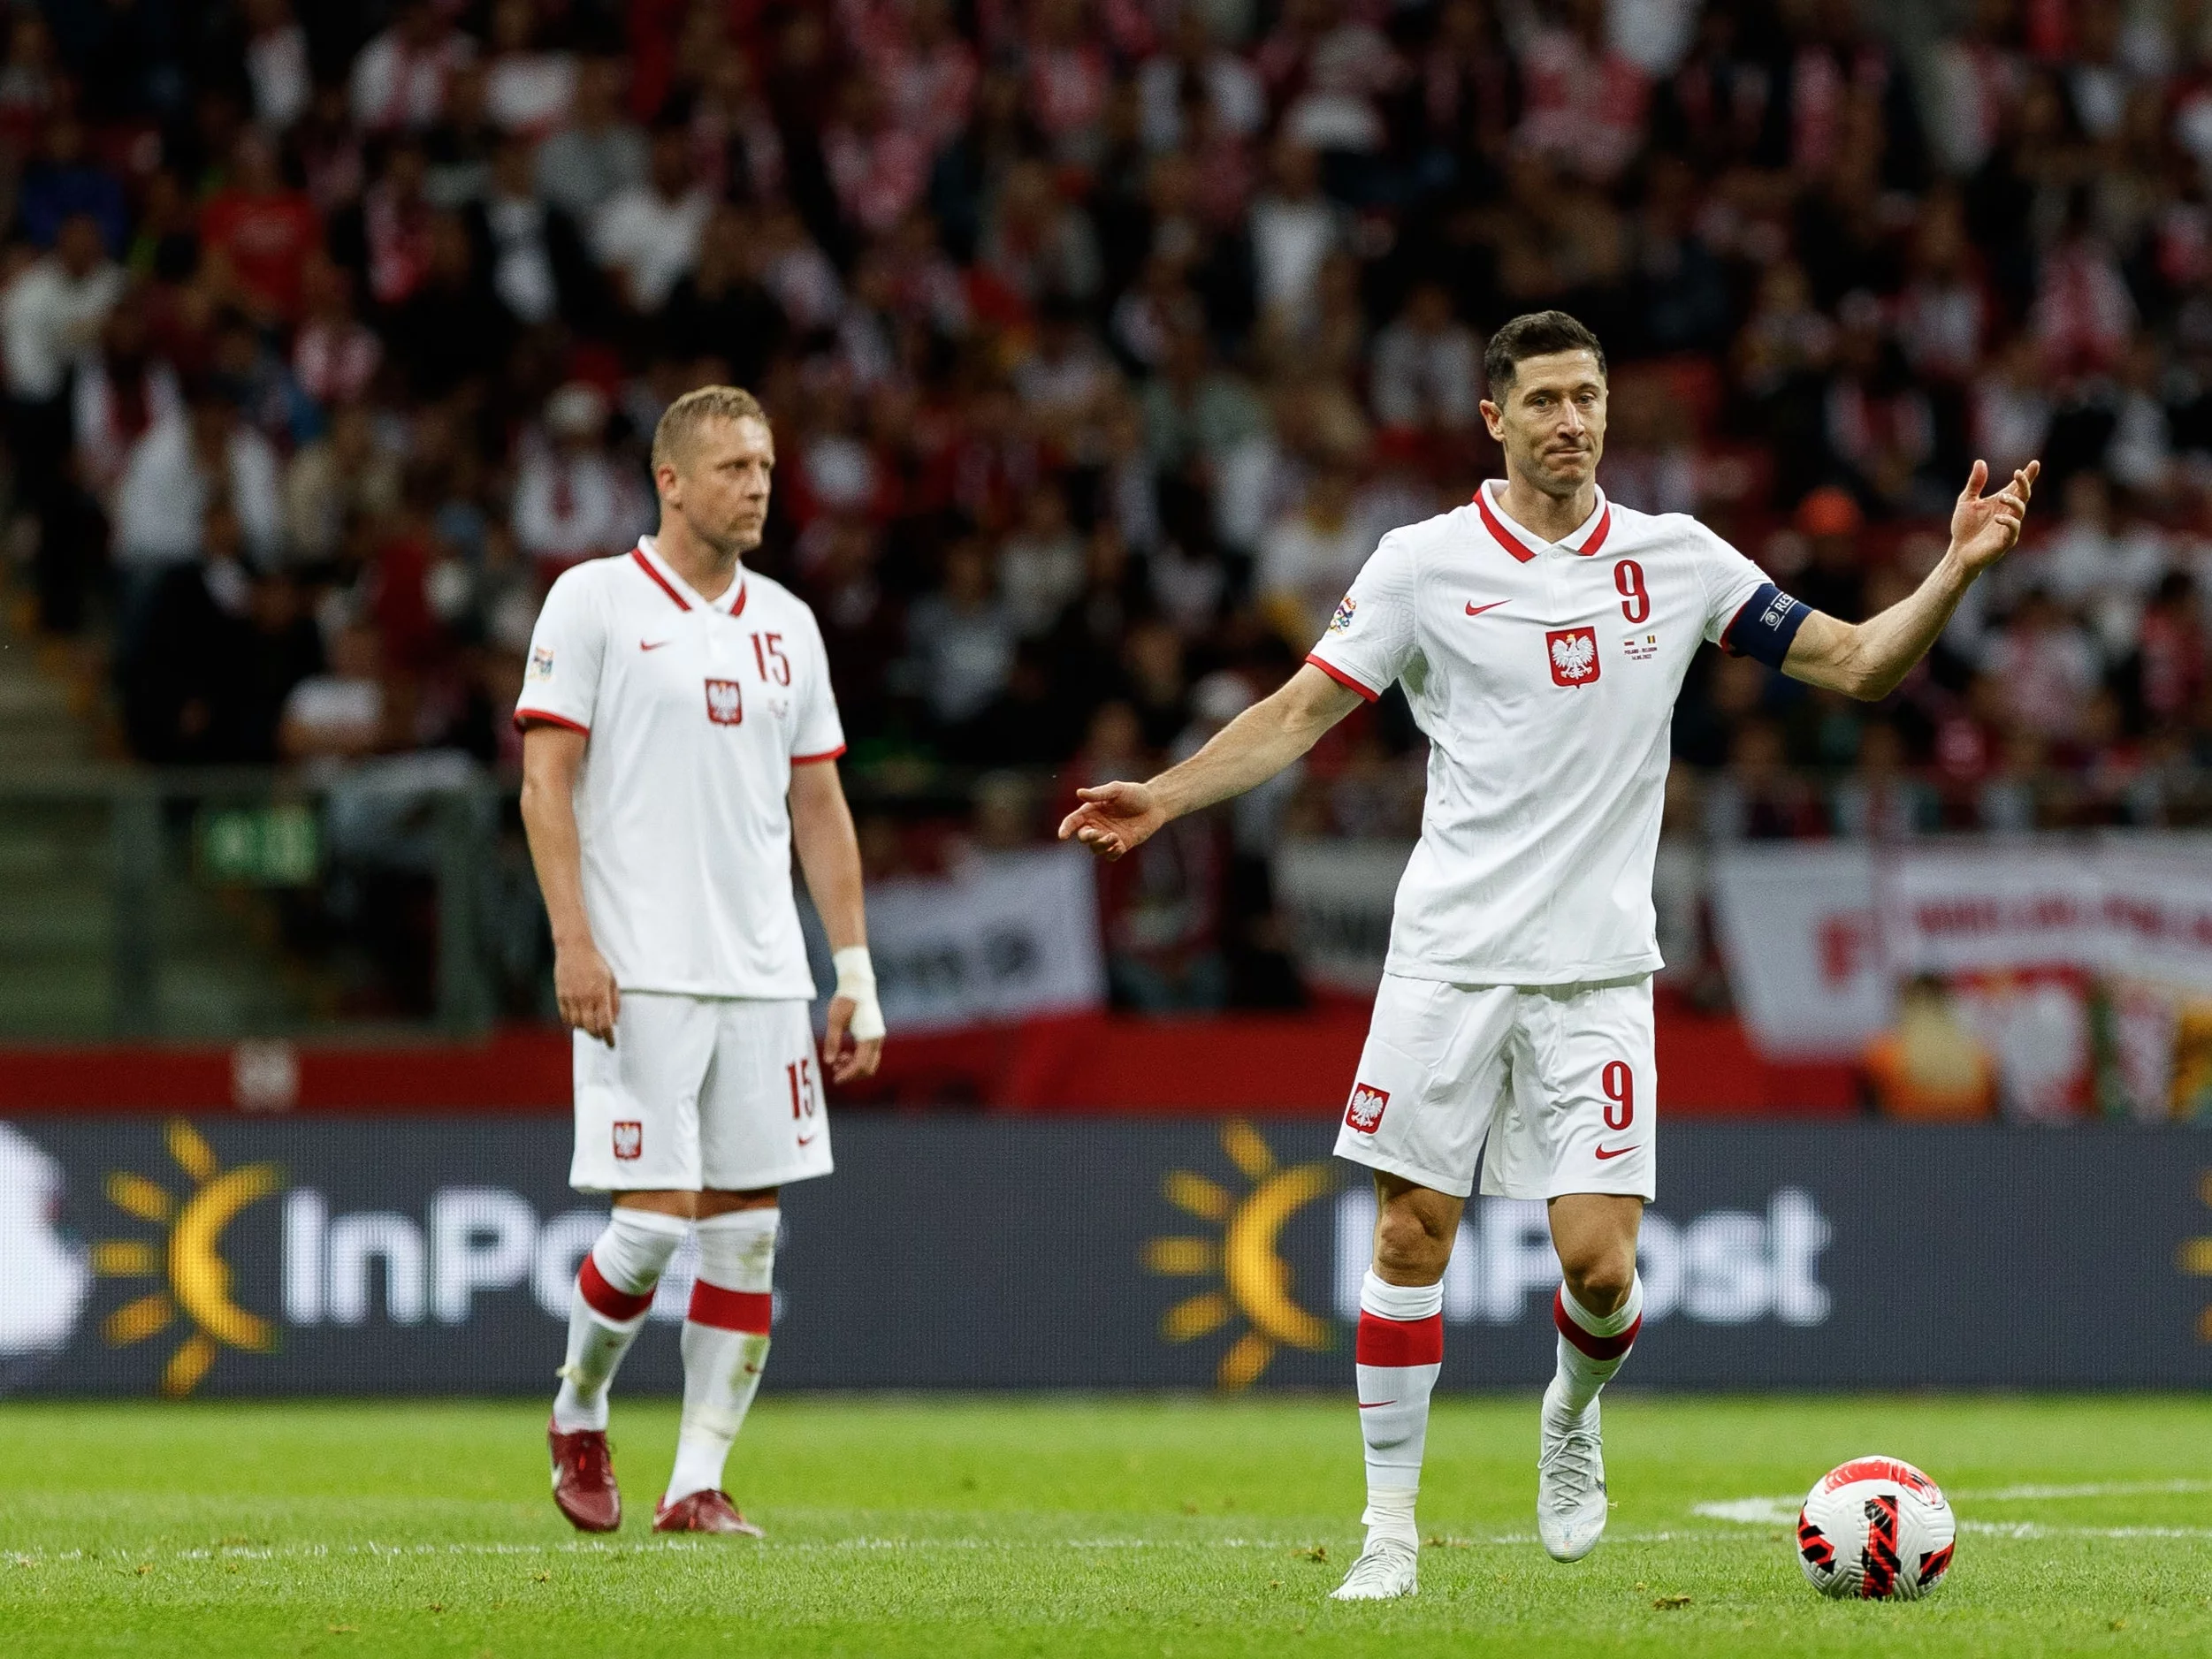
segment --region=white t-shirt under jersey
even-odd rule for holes
[[[648,537],[630,552],[574,566],[553,583],[534,629],[516,723],[551,722],[590,735],[575,788],[585,907],[595,940],[622,989],[709,996],[811,1000],[814,995],[793,896],[788,791],[793,765],[835,759],[844,746],[821,637],[811,608],[775,581],[745,570],[712,603],[700,597],[660,559]]]
[[[1640,514],[1598,498],[1590,517],[1561,542],[1548,544],[1506,517],[1487,483],[1469,505],[1384,536],[1308,660],[1369,699],[1398,680],[1430,746],[1423,833],[1398,890],[1387,971],[1407,977],[1466,984],[1556,985],[1637,975],[1660,967],[1651,894],[1675,696],[1700,640],[1719,641],[1741,607],[1768,580],[1753,563],[1691,518]]]

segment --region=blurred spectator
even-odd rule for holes
[[[448,80],[455,70],[476,57],[476,45],[469,36],[452,26],[446,11],[431,0],[401,0],[392,26],[370,40],[354,62],[348,88],[354,119],[363,131],[377,133],[401,127],[424,129],[434,124],[445,111]]]
[[[2002,689],[2008,714],[2025,731],[2045,740],[2071,737],[2079,726],[2086,700],[2101,679],[2098,653],[2081,630],[2043,589],[2030,589],[1990,648],[1986,666]]]
[[[1345,592],[1373,549],[1373,539],[1353,514],[1355,478],[1346,461],[1332,455],[1317,467],[1296,509],[1272,526],[1262,541],[1255,580],[1256,597],[1265,616],[1288,645],[1302,654],[1320,635]]]
[[[620,105],[621,66],[612,59],[588,58],[578,67],[572,120],[542,143],[535,161],[538,191],[579,226],[592,227],[602,207],[621,194],[644,186],[650,172],[651,148],[644,133],[622,117]]]
[[[1987,1119],[1995,1115],[1998,1067],[1991,1052],[1960,1016],[1941,978],[1923,975],[1910,980],[1900,993],[1894,1028],[1871,1043],[1866,1056],[1867,1073],[1878,1108],[1885,1116],[1918,1122]]]
[[[248,128],[233,148],[231,177],[225,187],[207,200],[201,215],[201,244],[215,285],[264,323],[294,321],[301,312],[303,268],[321,242],[321,224],[308,196],[282,184],[271,141],[258,131]]]
[[[392,728],[384,681],[380,640],[373,627],[355,621],[339,628],[332,638],[329,671],[302,679],[292,689],[282,707],[278,735],[282,755],[291,760],[347,759],[369,755],[386,746]]]
[[[506,130],[534,140],[559,129],[568,117],[576,92],[577,65],[571,53],[541,48],[538,40],[540,26],[535,0],[497,0],[491,11],[492,58],[485,89],[487,109],[493,120]]]
[[[1003,688],[1013,663],[1016,635],[1012,621],[996,593],[986,548],[975,540],[965,540],[948,551],[942,590],[924,596],[914,603],[909,614],[907,646],[919,694],[938,727],[953,731],[980,715]]]
[[[607,454],[603,443],[610,411],[606,396],[591,384],[577,381],[561,387],[545,405],[543,438],[524,445],[515,487],[513,514],[515,536],[523,552],[538,564],[547,580],[571,563],[623,552],[649,523],[643,484]]]
[[[308,110],[313,91],[309,38],[296,18],[289,0],[244,0],[243,11],[248,34],[245,64],[256,121],[271,132],[280,133],[291,127]]]
[[[1377,419],[1386,425],[1450,435],[1473,427],[1482,391],[1479,353],[1474,335],[1453,317],[1450,295],[1442,285],[1431,282],[1415,286],[1398,316],[1376,338],[1370,398]]]
[[[53,252],[26,261],[20,257],[0,300],[0,340],[4,340],[8,442],[14,460],[16,483],[38,529],[36,577],[42,621],[57,632],[74,632],[83,623],[84,553],[72,532],[68,461],[72,435],[72,377],[93,366],[103,327],[123,291],[124,272],[105,255],[99,225],[90,215],[79,213],[60,223]]]
[[[282,518],[276,453],[265,438],[239,419],[235,407],[210,384],[193,388],[184,409],[149,426],[130,452],[115,496],[115,555],[126,585],[126,605],[132,590],[145,592],[164,569],[200,559],[202,521],[210,498],[220,491],[241,530],[244,555],[265,569],[274,559],[282,540]]]
[[[1275,147],[1270,188],[1253,203],[1249,217],[1256,298],[1262,317],[1288,335],[1302,334],[1311,323],[1317,282],[1323,263],[1342,239],[1341,208],[1322,194],[1318,156],[1307,145],[1285,138]]]
[[[679,280],[692,268],[704,227],[713,207],[712,197],[693,179],[688,134],[672,125],[652,135],[648,179],[606,199],[589,225],[594,255],[614,278],[621,299],[639,313],[658,312]]]

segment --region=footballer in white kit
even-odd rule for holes
[[[1578,1560],[1599,1541],[1606,1510],[1598,1394],[1626,1359],[1641,1324],[1635,1246],[1644,1204],[1655,1194],[1657,1106],[1651,974],[1660,966],[1651,891],[1676,695],[1701,642],[1752,657],[1807,682],[1869,700],[1888,695],[1935,640],[1969,584],[2016,543],[2039,466],[2033,462],[1990,497],[1979,461],[1956,502],[1946,557],[1912,596],[1863,624],[1827,617],[1784,595],[1756,565],[1691,518],[1638,513],[1607,501],[1596,479],[1606,433],[1606,368],[1600,343],[1575,319],[1552,310],[1513,319],[1487,345],[1484,421],[1504,452],[1506,478],[1484,483],[1465,506],[1384,535],[1298,673],[1183,763],[1148,781],[1087,788],[1059,833],[1118,858],[1172,819],[1254,787],[1304,753],[1330,726],[1396,683],[1430,745],[1423,832],[1398,890],[1386,968],[1335,1150],[1375,1171],[1379,1212],[1355,1342],[1355,1374],[1368,1475],[1367,1545],[1335,1595],[1362,1601],[1416,1592],[1415,1505],[1430,1395],[1443,1358],[1442,1280],[1466,1199],[1476,1191],[1545,1202],[1563,1280],[1554,1298],[1558,1363],[1540,1414],[1537,1531],[1554,1558]]]
[[[725,1460],[759,1381],[768,1348],[778,1189],[833,1168],[823,1086],[873,1072],[884,1031],[866,947],[858,845],[834,762],[844,748],[821,635],[810,609],[785,588],[741,564],[765,523],[774,460],[773,438],[758,401],[736,388],[707,387],[677,400],[661,419],[652,449],[661,529],[624,553],[577,565],[555,582],[538,620],[515,719],[525,733],[523,817],[556,944],[556,991],[574,1046],[574,1187],[614,1196],[608,1228],[581,1263],[550,1434],[555,1502],[579,1529],[613,1531],[622,1512],[606,1442],[606,1390],[676,1247],[695,1235],[700,1263],[682,1336],[686,1389],[675,1473],[655,1514],[655,1530],[759,1533],[721,1491]],[[839,979],[819,1054],[808,1015],[814,991],[789,879],[794,849],[830,940]]]

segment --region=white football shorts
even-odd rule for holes
[[[579,1031],[572,1034],[576,1138],[569,1184],[583,1191],[752,1190],[828,1174],[833,1168],[820,1069],[806,1002],[695,996],[623,991],[612,1047]]]
[[[1484,1194],[1536,1200],[1588,1191],[1653,1198],[1656,1076],[1651,979],[1544,987],[1476,986],[1385,975],[1377,995],[1354,1090],[1335,1148],[1337,1155],[1462,1198],[1471,1193],[1479,1155]]]

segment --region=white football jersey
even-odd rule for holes
[[[1397,892],[1388,972],[1461,984],[1559,985],[1631,976],[1659,968],[1651,881],[1669,760],[1671,710],[1698,643],[1720,638],[1767,577],[1749,559],[1689,516],[1645,514],[1598,499],[1590,517],[1561,542],[1548,544],[1507,518],[1486,483],[1469,505],[1384,536],[1308,660],[1370,700],[1397,680],[1430,745],[1423,833]]]
[[[845,748],[821,637],[811,608],[777,582],[744,569],[717,600],[703,600],[660,559],[648,537],[630,552],[574,566],[554,582],[536,624],[515,722],[560,725],[589,734],[575,790],[585,907],[595,940],[622,990],[751,998],[814,998],[792,889],[788,791],[793,765],[833,761]]]

